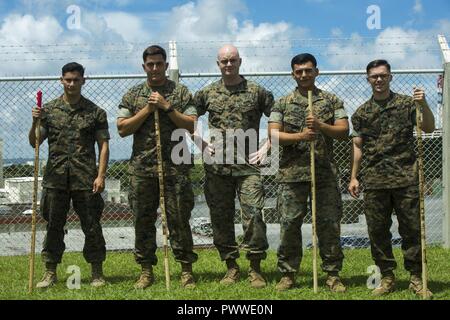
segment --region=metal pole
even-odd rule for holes
[[[173,81],[177,83],[179,83],[179,76],[180,78],[178,63],[177,52],[177,48],[176,41],[170,41],[169,44],[169,78]]]
[[[443,117],[442,121],[443,129],[442,143],[443,147],[443,180],[442,184],[443,186],[443,209],[444,213],[443,222],[443,246],[446,248],[450,248],[450,49],[444,36],[439,35],[438,39],[442,52],[444,63],[444,77],[443,100]]]

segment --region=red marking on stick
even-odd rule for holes
[[[38,108],[41,109],[42,105],[42,92],[40,89],[37,93],[36,98],[36,103]]]

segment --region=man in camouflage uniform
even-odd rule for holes
[[[135,218],[135,258],[137,263],[141,265],[142,271],[139,279],[134,286],[138,289],[143,289],[151,285],[154,281],[152,266],[157,264],[156,249],[156,230],[155,226],[159,204],[159,189],[157,149],[154,112],[156,108],[160,108],[160,120],[161,140],[164,170],[165,194],[166,213],[171,245],[176,261],[180,262],[182,267],[181,287],[190,288],[196,287],[192,272],[192,263],[197,260],[197,255],[193,251],[193,241],[189,221],[194,204],[194,197],[189,176],[189,167],[185,165],[176,165],[171,157],[172,149],[179,142],[170,140],[174,130],[180,128],[193,132],[196,112],[191,95],[186,87],[167,79],[165,73],[168,67],[165,50],[158,46],[150,46],[143,53],[143,68],[147,75],[147,80],[143,83],[133,87],[125,94],[119,107],[117,124],[120,136],[125,137],[133,134],[133,150],[130,162],[131,186],[129,197],[129,202]]]
[[[390,83],[392,79],[388,62],[384,60],[376,60],[369,63],[367,67],[367,79],[372,88],[373,97],[358,108],[352,117],[353,130],[353,149],[351,181],[349,185],[349,191],[353,197],[358,198],[360,189],[357,177],[363,154],[365,155],[367,163],[364,176],[364,190],[365,213],[371,245],[372,256],[382,275],[381,285],[373,290],[373,294],[380,295],[392,292],[395,288],[395,279],[393,271],[397,266],[392,251],[390,228],[392,224],[391,216],[394,208],[399,224],[399,232],[402,238],[402,246],[405,268],[411,273],[410,288],[418,294],[422,294],[420,226],[418,175],[413,133],[416,122],[416,103],[420,104],[423,109],[423,131],[429,133],[434,131],[434,117],[425,99],[425,92],[420,89],[414,89],[414,97],[398,94],[390,90]]]
[[[229,44],[219,50],[217,63],[222,73],[222,79],[211,84],[196,93],[195,100],[199,117],[209,111],[209,125],[210,131],[215,131],[214,138],[208,147],[219,160],[211,164],[205,163],[206,176],[205,195],[210,211],[213,233],[214,243],[219,252],[222,261],[226,260],[227,272],[220,282],[225,285],[230,285],[238,281],[240,272],[236,261],[239,257],[239,247],[235,240],[234,218],[235,214],[235,197],[237,192],[240,203],[244,227],[243,246],[247,252],[246,256],[250,261],[249,279],[252,287],[261,288],[266,286],[266,282],[261,274],[260,261],[266,258],[266,252],[268,245],[266,234],[266,225],[262,218],[262,211],[264,204],[264,191],[259,169],[250,163],[250,159],[259,162],[257,152],[250,153],[249,145],[245,144],[245,154],[236,151],[236,143],[242,145],[235,136],[225,147],[224,142],[227,130],[241,130],[248,133],[253,131],[253,141],[245,140],[257,144],[259,136],[259,129],[260,119],[263,113],[268,117],[273,103],[273,95],[257,84],[247,80],[238,73],[242,62],[237,49]],[[230,158],[234,161],[223,161]]]
[[[281,241],[278,251],[278,268],[282,275],[281,279],[276,288],[281,291],[291,289],[295,282],[295,275],[298,271],[302,256],[302,246],[301,227],[307,211],[307,204],[311,189],[310,146],[310,141],[315,141],[316,190],[317,198],[317,233],[323,272],[328,272],[327,286],[334,292],[344,292],[345,288],[340,279],[338,274],[342,267],[343,255],[340,244],[340,222],[342,215],[342,205],[340,193],[337,183],[336,170],[333,154],[333,139],[345,139],[348,135],[348,122],[343,102],[333,94],[319,89],[315,85],[315,80],[319,73],[316,60],[311,54],[304,53],[294,57],[291,62],[292,74],[298,86],[293,92],[277,101],[272,111],[269,121],[269,130],[272,135],[277,135],[282,149],[278,178],[279,184],[278,210],[281,216]],[[310,89],[313,93],[313,103],[314,115],[310,115],[307,93]]]
[[[100,194],[105,189],[105,178],[109,154],[109,138],[108,125],[106,112],[81,95],[81,89],[85,82],[83,66],[77,63],[68,63],[62,69],[61,83],[64,88],[64,94],[60,97],[45,104],[42,111],[36,108],[32,109],[33,123],[29,133],[29,142],[34,148],[36,139],[37,119],[41,117],[41,143],[48,137],[49,154],[43,181],[43,191],[40,206],[42,215],[47,222],[47,231],[43,246],[42,255],[46,268],[43,278],[37,285],[38,288],[46,288],[52,285],[57,281],[56,272],[57,265],[61,260],[65,248],[64,239],[64,228],[71,199],[74,209],[80,220],[82,230],[85,235],[85,242],[83,250],[83,256],[92,267],[92,280],[91,285],[95,287],[103,286],[105,282],[102,270],[102,264],[106,256],[105,242],[102,232],[100,221],[104,206],[104,202]],[[99,166],[98,171],[96,166],[95,143],[97,142],[99,150]]]

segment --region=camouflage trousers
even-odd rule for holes
[[[308,197],[310,196],[311,187],[309,182],[297,182],[295,183],[281,183],[279,189],[279,193],[277,205],[279,213],[281,217],[280,224],[281,233],[280,237],[281,241],[277,252],[278,260],[278,268],[281,273],[298,272],[302,257],[302,235],[301,228],[307,212]],[[319,182],[316,185],[316,195],[317,199],[316,206],[316,226],[319,251],[322,262],[321,269],[326,272],[339,272],[342,268],[342,263],[344,256],[341,248],[340,239],[340,223],[342,216],[342,202],[336,181]]]
[[[399,225],[399,233],[402,239],[402,247],[405,269],[413,273],[421,273],[421,251],[419,201],[419,187],[417,185],[403,188],[374,190],[366,190],[364,193],[365,213],[370,240],[372,257],[382,273],[386,273],[394,270],[397,266],[393,253],[391,240],[392,236],[390,229],[392,225],[392,212],[395,211]]]
[[[43,245],[42,256],[44,262],[49,263],[60,263],[65,249],[64,236],[64,228],[69,210],[71,200],[75,212],[79,218],[82,230],[85,236],[85,241],[83,249],[83,255],[88,263],[92,263],[103,262],[106,257],[106,249],[100,221],[104,206],[104,202],[100,194],[93,194],[91,190],[79,191],[74,191],[46,188],[44,188],[42,195],[40,207],[42,216],[47,222],[47,230]]]
[[[197,255],[193,251],[193,240],[189,221],[194,204],[194,196],[189,177],[182,175],[168,176],[164,178],[165,188],[165,203],[170,244],[174,255],[177,262],[190,263],[197,261]],[[138,264],[157,264],[157,258],[155,253],[157,248],[155,223],[157,219],[157,210],[160,204],[159,189],[159,185],[158,178],[133,176],[131,178],[131,189],[129,195],[129,203],[134,215],[135,237],[135,259]]]
[[[264,204],[264,191],[262,182],[262,178],[258,175],[242,176],[233,176],[217,175],[207,171],[206,174],[205,195],[207,203],[209,207],[213,231],[214,244],[218,250],[222,261],[223,260],[235,259],[239,258],[239,248],[235,238],[235,227],[234,223],[235,211],[235,198],[237,193],[240,202],[244,234],[242,246],[246,252],[246,258],[250,260],[260,260],[266,258],[266,251],[268,247],[266,232],[266,225],[262,217],[262,211]]]

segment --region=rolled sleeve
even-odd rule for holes
[[[201,90],[197,92],[194,97],[194,103],[196,110],[197,116],[199,117],[205,114],[206,112],[207,111],[205,94],[203,90]]]
[[[132,91],[132,89],[126,93],[122,98],[122,100],[118,107],[119,109],[117,116],[117,118],[129,118],[133,116],[134,116],[134,110],[133,103],[135,99],[135,96],[136,92]]]
[[[102,140],[106,139],[106,140],[110,139],[109,130],[107,119],[107,115],[105,111],[101,109],[99,109],[99,110],[96,121],[95,134],[96,140]]]
[[[359,114],[359,110],[358,110],[352,115],[351,120],[353,128],[352,133],[352,137],[361,137],[360,130],[361,132],[361,122],[362,122]]]
[[[191,105],[187,106],[187,107],[183,113],[184,115],[191,116],[195,116],[199,115],[197,114],[197,110],[194,105]]]
[[[274,105],[274,99],[273,94],[269,91],[263,88],[261,91],[260,96],[260,107],[262,112],[268,117],[270,116],[272,109]]]
[[[131,118],[133,115],[129,109],[121,107],[122,106],[119,106],[119,110],[117,116],[117,118]]]
[[[281,112],[273,111],[270,113],[269,122],[283,123],[283,114]]]
[[[351,136],[351,137],[355,138],[356,137],[361,137],[361,135],[358,131],[354,130],[353,129]]]
[[[181,111],[184,115],[191,116],[197,116],[197,111],[194,104],[194,100],[192,95],[188,89],[188,88],[182,85],[179,85],[181,89],[180,91],[179,98],[179,111]],[[177,108],[176,106],[173,107]]]
[[[95,137],[96,141],[105,140],[109,140],[110,138],[109,130],[107,129],[103,129],[101,130],[97,130],[95,134]]]
[[[40,137],[43,141],[44,140],[48,137],[48,132],[46,128],[42,126],[40,126]]]
[[[348,116],[344,108],[338,108],[340,109],[336,109],[334,113],[334,117],[336,120],[343,119],[348,119]]]

